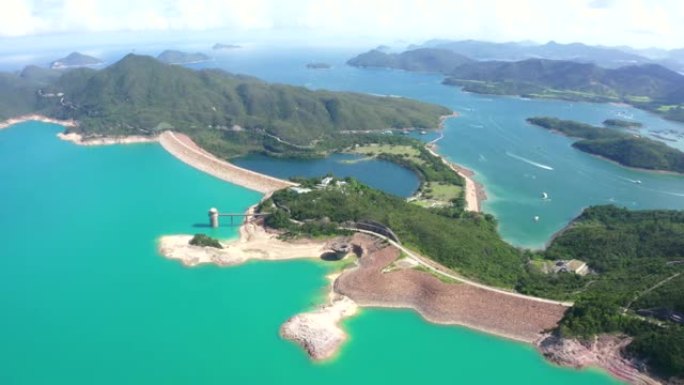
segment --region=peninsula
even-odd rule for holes
[[[600,366],[622,379],[635,384],[655,384],[659,383],[637,369],[646,361],[652,371],[661,377],[681,376],[681,367],[674,363],[683,353],[679,344],[684,335],[676,319],[657,318],[643,319],[647,309],[668,309],[669,314],[682,314],[678,289],[682,282],[682,247],[677,244],[684,234],[684,213],[671,211],[633,212],[608,206],[587,209],[541,253],[516,249],[499,239],[492,217],[474,213],[454,218],[369,188],[352,179],[305,180],[295,189],[278,190],[252,210],[266,215],[263,224],[247,222],[238,241],[222,242],[223,250],[189,245],[190,236],[164,237],[159,241],[162,254],[188,264],[207,263],[230,265],[252,258],[267,259],[300,257],[323,258],[342,244],[350,245],[339,258],[349,259],[342,271],[332,277],[329,300],[318,309],[292,317],[281,328],[281,335],[298,343],[315,359],[331,358],[347,337],[338,322],[355,313],[356,306],[412,308],[431,322],[462,325],[537,345],[546,356],[558,363],[573,366]],[[541,261],[581,260],[588,265],[590,273],[584,276],[570,271],[542,272],[536,268]],[[672,233],[664,237],[659,228],[669,228]],[[644,223],[658,223],[658,228],[646,227]],[[647,245],[638,239],[651,239]]]
[[[563,120],[547,117],[534,117],[526,120],[531,124],[569,136],[582,139],[572,144],[574,147],[582,151],[614,161],[624,166],[649,170],[684,173],[684,153],[661,142],[613,129],[597,127],[579,122]],[[625,127],[626,123],[614,123],[608,122],[609,126],[619,125]],[[630,122],[629,127],[633,127]]]

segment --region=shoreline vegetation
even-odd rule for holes
[[[449,161],[442,155],[438,153],[438,143],[444,136],[442,131],[439,137],[426,144],[426,147],[432,155],[439,158],[461,177],[464,179],[465,183],[464,200],[465,198],[465,210],[475,212],[481,212],[483,203],[487,198],[486,190],[484,185],[474,179],[476,173],[472,170],[453,162]],[[453,114],[440,117],[440,122],[439,129],[443,131],[447,120],[451,118],[456,118],[460,116],[458,112],[454,112]]]

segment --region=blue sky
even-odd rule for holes
[[[684,1],[676,0],[288,0],[272,0],[2,0],[0,7],[0,38],[78,32],[155,31],[189,31],[228,30],[246,37],[250,34],[284,34],[337,41],[341,36],[357,39],[371,38],[376,40],[416,42],[432,38],[477,39],[497,41],[517,41],[521,40],[571,42],[578,41],[594,44],[673,48],[684,47]]]

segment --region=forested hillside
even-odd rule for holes
[[[529,123],[551,130],[557,131],[569,136],[583,139],[573,143],[573,147],[588,153],[604,157],[617,162],[625,166],[653,170],[658,170],[684,173],[684,153],[661,142],[627,133],[615,129],[598,127],[578,122],[562,120],[548,117],[535,117],[527,119]]]

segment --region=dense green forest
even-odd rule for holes
[[[427,48],[422,48],[397,54],[384,52],[379,50],[372,50],[349,60],[347,64],[358,67],[376,67],[402,69],[408,71],[427,72],[448,73],[453,70],[459,65],[473,61],[462,55],[447,50]]]
[[[653,170],[658,170],[684,173],[684,153],[661,142],[613,129],[598,127],[578,122],[546,117],[534,117],[526,120],[530,123],[551,130],[557,131],[569,136],[583,139],[573,143],[573,147],[588,153],[604,157],[617,162],[625,166]]]
[[[557,235],[545,251],[520,250],[505,243],[497,233],[495,220],[489,215],[462,212],[455,218],[437,210],[421,207],[365,186],[351,179],[345,179],[346,184],[320,189],[314,188],[318,180],[299,180],[303,186],[311,187],[313,191],[301,194],[288,190],[281,190],[259,206],[260,211],[273,213],[267,220],[267,225],[286,231],[286,236],[309,235],[317,236],[341,233],[340,227],[352,227],[355,222],[370,220],[389,226],[405,245],[468,277],[493,285],[515,288],[519,292],[538,296],[577,301],[575,306],[569,311],[559,327],[559,333],[568,337],[586,338],[598,333],[611,332],[626,333],[636,338],[629,348],[630,353],[646,358],[653,369],[664,376],[684,376],[684,345],[676,345],[684,336],[684,327],[673,322],[637,315],[638,310],[658,308],[684,313],[684,276],[676,276],[684,272],[684,217],[683,211],[631,211],[611,206],[599,206],[586,209],[567,229]],[[534,261],[579,259],[586,262],[592,271],[583,277],[572,273],[543,274],[534,266]]]
[[[576,304],[561,322],[560,331],[565,336],[588,337],[597,333],[614,332],[625,332],[636,339],[628,348],[630,353],[648,357],[650,366],[664,376],[684,376],[684,326],[672,322],[641,317],[635,313],[641,309],[661,308],[684,314],[684,262],[684,215],[683,211],[631,211],[610,206],[588,208],[562,233],[551,244],[546,252],[546,258],[577,258],[586,261],[596,273],[586,277],[583,288],[576,294]]]
[[[286,143],[305,146],[341,131],[376,130],[410,127],[438,127],[439,116],[451,112],[446,108],[399,98],[385,98],[359,94],[309,90],[301,87],[265,83],[255,78],[228,74],[219,70],[194,71],[182,67],[165,65],[149,57],[130,55],[102,71],[74,71],[61,78],[56,87],[63,89],[75,109],[60,109],[63,117],[72,117],[80,121],[82,130],[99,133],[120,132],[149,132],[172,127],[176,130],[199,136],[208,135],[216,142],[253,141],[253,137],[268,136],[275,145]]]
[[[371,220],[390,226],[403,243],[447,266],[465,275],[499,286],[513,287],[524,270],[524,258],[522,252],[502,241],[496,231],[496,223],[491,215],[461,212],[459,217],[448,216],[434,210],[427,209],[348,179],[345,186],[317,190],[304,194],[298,194],[290,190],[280,190],[260,206],[260,210],[276,212],[266,220],[268,225],[287,230],[294,235],[302,233],[312,235],[333,234],[339,232],[336,228],[362,220]],[[303,226],[294,225],[289,219],[306,222]],[[313,186],[317,181],[302,181],[304,186]]]

